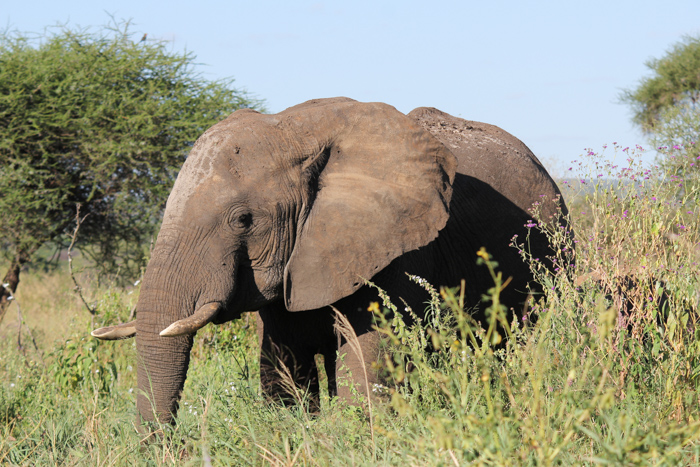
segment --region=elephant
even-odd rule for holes
[[[514,235],[527,236],[533,203],[539,203],[540,214],[554,225],[567,213],[559,188],[536,157],[521,141],[495,126],[460,119],[433,108],[418,108],[407,115],[384,103],[363,103],[342,97],[307,101],[276,114],[262,114],[250,109],[238,110],[203,133],[194,145],[177,178],[166,205],[161,228],[144,275],[134,322],[94,330],[92,335],[103,340],[135,337],[139,359],[137,408],[143,422],[173,423],[186,376],[194,333],[208,323],[221,324],[240,317],[243,312],[257,311],[262,391],[271,398],[285,396],[274,368],[279,359],[292,370],[294,381],[316,395],[319,389],[314,355],[323,354],[330,393],[351,400],[351,390],[338,382],[344,378],[364,391],[381,380],[371,363],[379,358],[381,340],[367,306],[378,299],[376,288],[368,286],[367,279],[420,314],[429,298],[425,290],[409,280],[406,273],[417,275],[437,287],[466,285],[465,303],[475,307],[475,318],[484,320],[478,305],[493,283],[487,269],[476,265],[477,251],[484,246],[511,280],[500,299],[516,314],[535,286],[530,268],[510,242]],[[365,359],[360,359],[334,331],[334,308],[345,316],[356,334]],[[547,236],[534,230],[529,235],[530,253],[543,259],[556,253]],[[359,377],[365,368],[368,378]]]

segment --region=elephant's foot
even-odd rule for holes
[[[276,346],[268,345],[265,353],[261,353],[260,376],[262,393],[269,401],[287,406],[296,405],[302,405],[311,413],[318,413],[320,409],[320,391],[318,379],[318,373],[313,358],[298,358],[289,351],[281,350]]]
[[[378,368],[383,358],[383,352],[380,334],[374,330],[355,337],[357,340],[354,346],[346,341],[340,348],[338,353],[339,357],[336,366],[338,397],[351,405],[360,406],[365,406],[367,401],[383,399],[388,395],[388,389],[384,381],[380,376]]]

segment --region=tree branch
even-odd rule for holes
[[[75,243],[79,229],[81,224],[89,214],[89,213],[81,218],[80,215],[80,203],[76,203],[76,219],[75,217],[76,226],[72,235],[70,244],[67,251],[69,271],[71,278],[75,286],[74,289],[78,294],[94,321],[95,309],[88,304],[83,295],[81,286],[75,277],[72,265],[72,249]]]

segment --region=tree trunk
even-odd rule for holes
[[[0,292],[0,323],[1,323],[14,295],[17,289],[20,279],[21,267],[29,261],[31,254],[19,249],[0,285],[2,285]]]

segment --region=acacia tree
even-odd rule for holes
[[[623,91],[621,99],[632,106],[634,112],[633,121],[641,127],[646,133],[653,133],[658,124],[664,121],[665,113],[676,107],[686,107],[695,110],[700,102],[700,38],[688,36],[671,48],[663,58],[646,61],[646,66],[653,72],[651,76],[643,78],[635,89]]]
[[[152,236],[176,175],[195,139],[207,128],[238,108],[261,108],[261,102],[232,87],[233,80],[212,81],[204,79],[196,70],[193,54],[168,51],[164,42],[131,40],[128,23],[105,27],[96,32],[86,29],[61,28],[37,38],[18,33],[0,33],[0,249],[10,265],[2,283],[8,285],[0,291],[0,319],[12,293],[16,292],[22,265],[28,262],[41,246],[51,242],[61,244],[73,227],[77,204],[85,217],[80,230],[80,249],[104,269],[140,267],[144,259],[144,242]]]
[[[643,78],[636,88],[624,91],[621,97],[622,102],[628,103],[633,109],[633,121],[648,135],[651,142],[660,152],[659,164],[687,181],[697,182],[700,151],[700,37],[692,37],[688,36],[673,46],[663,58],[650,60],[645,64],[652,72],[651,76]]]

